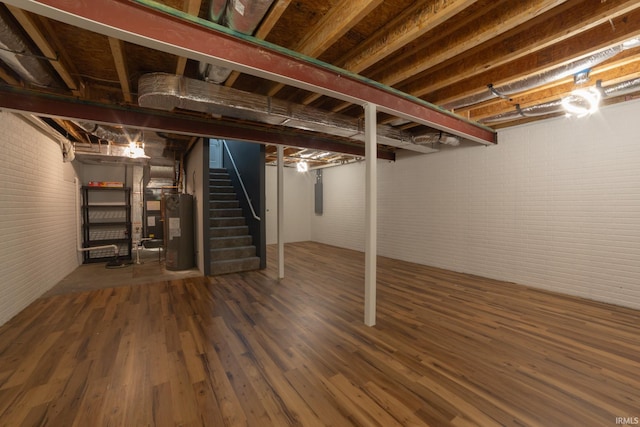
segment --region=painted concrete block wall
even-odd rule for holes
[[[429,155],[400,157],[396,163],[379,162],[379,190],[378,251],[380,255],[517,283],[640,309],[640,121],[638,117],[640,102],[633,101],[604,108],[596,115],[578,120],[559,118],[499,131],[499,146],[465,148]],[[326,193],[325,204],[337,213],[313,222],[312,239],[326,243],[362,250],[363,238],[364,164],[324,170],[325,183],[344,187],[339,191]]]
[[[315,172],[300,173],[294,168],[284,168],[284,186],[285,228],[284,237],[286,243],[311,240],[311,218],[309,212],[313,215],[313,196],[315,177]],[[277,244],[277,167],[267,166],[265,171],[266,175],[265,193],[266,203],[266,228],[267,244]]]
[[[363,162],[323,169],[323,215],[315,215],[312,208],[311,213],[312,240],[323,243],[355,250],[363,251],[365,243],[365,164]]]
[[[77,267],[82,261],[76,250],[75,172],[71,164],[63,162],[59,145],[19,117],[7,112],[0,112],[0,150],[3,154],[0,159],[0,325],[4,323],[48,290]]]

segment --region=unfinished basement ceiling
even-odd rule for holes
[[[9,0],[0,5],[0,50],[1,107],[49,117],[63,133],[80,144],[105,143],[105,139],[82,124],[97,123],[149,135],[149,143],[162,145],[152,157],[177,158],[201,135],[266,143],[271,154],[274,143],[299,148],[288,152],[290,159],[310,153],[343,152],[351,159],[363,155],[362,99],[379,96],[383,107],[378,111],[379,157],[391,159],[399,149],[424,153],[487,142],[491,130],[564,114],[558,103],[577,88],[600,87],[605,95],[600,105],[630,100],[640,94],[640,46],[632,41],[640,36],[640,3],[635,0],[578,1],[444,0],[160,0],[78,0],[73,7],[60,0]],[[186,33],[205,34],[197,50],[232,40],[238,48],[234,62],[202,59],[166,45],[142,42],[142,37],[166,16]],[[88,24],[88,17],[73,22],[65,15],[42,11],[69,7],[101,10],[97,20],[110,27]],[[285,59],[304,70],[321,70],[328,77],[323,85],[284,69]],[[139,25],[140,38],[128,38],[111,28],[130,18]],[[157,84],[152,92],[138,84],[152,75],[163,76],[154,82],[173,81],[177,86]],[[253,61],[265,51],[273,60],[255,68]],[[197,87],[195,91],[178,94],[176,87]],[[179,97],[185,104],[171,104]],[[341,159],[325,155],[335,163]]]

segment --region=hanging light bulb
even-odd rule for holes
[[[146,155],[144,149],[144,143],[136,142],[133,141],[129,143],[128,151],[129,151],[128,155],[132,158],[137,158],[146,157]]]
[[[580,89],[575,90],[568,96],[562,99],[562,107],[566,110],[568,115],[575,116],[579,118],[592,114],[597,111],[601,97],[601,92],[597,88],[593,87],[592,88]]]
[[[308,171],[308,163],[305,161],[301,161],[297,163],[297,171],[302,173]]]

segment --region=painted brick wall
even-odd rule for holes
[[[518,283],[640,309],[640,121],[638,117],[640,102],[632,101],[602,109],[597,115],[577,120],[559,118],[499,131],[499,146],[465,148],[429,155],[400,157],[396,163],[379,162],[379,189],[378,250],[380,255]],[[325,187],[331,181],[335,191],[325,192],[325,206],[333,206],[331,214],[313,221],[312,238],[320,242],[361,250],[363,245],[364,164],[324,170]]]
[[[4,323],[40,296],[77,267],[81,260],[76,252],[74,171],[71,165],[63,162],[59,145],[16,115],[0,111],[0,153],[0,252],[0,325]]]
[[[300,173],[294,168],[284,168],[284,187],[285,227],[284,238],[287,243],[292,242],[307,241],[311,239],[311,219],[309,215],[310,210],[313,216],[313,196],[315,177],[314,172]],[[266,232],[267,244],[277,244],[277,167],[267,166],[265,171],[266,175],[265,187],[266,211]]]
[[[312,207],[310,212],[312,216],[311,225],[312,240],[323,243],[355,250],[364,250],[365,240],[365,201],[364,197],[365,187],[365,162],[323,169],[323,215],[315,215]]]

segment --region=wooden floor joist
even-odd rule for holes
[[[52,296],[37,300],[0,329],[0,425],[94,426],[107,425],[261,426],[391,426],[395,425],[436,426],[616,426],[618,417],[640,417],[640,312],[633,310],[380,257],[378,263],[378,320],[375,328],[362,325],[364,254],[314,243],[287,244],[287,278],[277,281],[276,247],[269,247],[269,268],[263,271],[208,278],[191,278]]]

